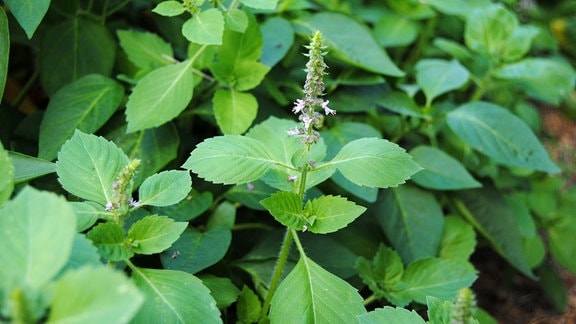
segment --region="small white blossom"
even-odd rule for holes
[[[135,200],[132,197],[129,202],[129,205],[132,207],[137,207],[139,204],[139,202]]]
[[[300,133],[300,131],[298,127],[293,128],[295,129],[291,129],[287,131],[287,134],[290,136],[299,135]]]
[[[297,177],[296,175],[292,175],[288,177],[288,181],[290,182],[294,182],[297,178]]]
[[[113,203],[111,201],[107,201],[106,206],[105,204],[105,209],[106,211],[110,211],[113,207]]]
[[[301,99],[297,99],[295,103],[293,104],[295,105],[292,111],[296,114],[300,113],[304,108],[305,106],[305,101]]]
[[[328,99],[321,104],[322,109],[323,108],[326,115],[330,115],[328,114],[334,115],[336,114],[336,110],[331,109],[328,107],[329,101]]]
[[[312,118],[308,115],[301,115],[302,122],[304,123],[304,127],[305,129],[309,129],[310,125],[312,122]]]

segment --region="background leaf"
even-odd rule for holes
[[[191,190],[192,182],[190,175],[188,171],[168,170],[154,175],[146,179],[142,184],[139,190],[139,204],[143,205],[160,206],[166,206],[176,204],[186,197]]]
[[[17,183],[25,182],[38,177],[48,174],[56,172],[56,164],[46,160],[40,159],[19,153],[15,152],[9,152],[9,155],[12,161],[14,168],[15,172],[14,177],[14,181]]]
[[[159,3],[158,4],[152,11],[153,12],[161,15],[170,17],[179,15],[185,12],[185,9],[182,3],[178,1],[163,1]]]
[[[429,104],[437,97],[445,93],[459,88],[465,84],[469,78],[469,71],[456,60],[448,61],[437,59],[423,59],[418,62],[415,67],[416,71],[416,80],[418,84],[422,89],[426,97],[427,104]]]
[[[485,102],[474,102],[465,104],[447,114],[447,124],[463,141],[477,150],[489,156],[495,161],[506,165],[523,167],[546,172],[555,173],[561,171],[550,159],[545,149],[527,125],[521,120],[503,108],[494,104]]]
[[[14,187],[14,175],[15,173],[13,164],[11,159],[8,153],[4,148],[0,141],[0,207],[9,199],[12,194]]]
[[[187,228],[176,242],[168,249],[160,255],[163,266],[167,269],[179,270],[194,274],[220,261],[225,255],[231,243],[232,236],[230,228],[223,226],[216,226],[204,232],[191,228]]]
[[[268,9],[270,10],[275,9],[278,2],[278,0],[240,0],[241,3],[249,7],[251,7],[257,9]]]
[[[397,145],[386,140],[375,138],[363,138],[350,142],[345,145],[331,161],[320,166],[320,168],[326,165],[331,166],[335,166],[347,179],[359,185],[364,186],[384,188],[397,186],[403,183],[413,174],[421,169],[403,149]]]
[[[56,163],[56,169],[58,176],[58,180],[67,191],[81,198],[97,202],[104,206],[107,202],[112,201],[113,190],[112,185],[120,171],[128,164],[128,160],[125,154],[111,142],[105,140],[104,138],[86,134],[80,131],[76,130],[72,138],[65,143],[58,155],[58,160]]]
[[[126,323],[132,319],[144,301],[143,295],[126,276],[107,267],[84,267],[68,272],[56,282],[54,289],[54,295],[48,321],[66,323],[99,323]]]
[[[36,30],[46,13],[50,5],[51,0],[36,0],[32,1],[28,0],[4,0],[5,3],[15,17],[19,24],[25,32],[28,38],[31,39]],[[0,92],[0,98],[2,97]]]
[[[336,56],[346,62],[369,71],[386,75],[397,77],[405,75],[392,61],[387,54],[378,44],[365,26],[361,25],[355,20],[345,15],[338,13],[319,13],[313,15],[302,17],[292,22],[296,25],[296,31],[301,34],[311,35],[317,30],[321,32],[331,54]]]
[[[476,246],[476,235],[473,227],[462,219],[454,216],[449,216],[445,218],[443,234],[439,249],[438,256],[442,258],[465,261],[468,260],[474,251]]]
[[[192,98],[193,94],[193,87],[192,60],[188,60],[183,62],[159,68],[149,73],[140,80],[129,97],[126,107],[126,116],[128,124],[127,132],[131,132],[159,126],[173,119],[184,110]]]
[[[173,62],[169,59],[174,56],[171,45],[155,34],[146,32],[139,32],[132,30],[118,30],[117,33],[120,43],[120,45],[132,63],[141,69],[156,68],[168,65]]]
[[[388,12],[375,23],[373,34],[380,45],[384,47],[392,47],[405,46],[413,43],[418,35],[419,29],[419,25],[414,21],[404,16],[392,12]]]
[[[128,242],[132,245],[132,249],[135,253],[148,255],[162,252],[168,248],[178,239],[180,235],[186,228],[189,223],[183,222],[175,222],[172,219],[165,216],[149,215],[139,220],[130,227],[127,237]]]
[[[93,21],[77,15],[73,18],[65,19],[61,23],[48,27],[40,40],[39,59],[41,80],[46,92],[51,95],[64,85],[85,75],[94,73],[110,77],[115,61],[116,43],[105,25]]]
[[[490,57],[493,61],[498,61],[502,59],[508,40],[518,25],[518,20],[513,14],[501,5],[494,4],[484,8],[476,9],[468,15],[465,28],[464,35],[466,45],[472,50],[478,53]]]
[[[112,115],[120,105],[124,95],[124,91],[121,85],[114,80],[101,75],[91,74],[80,78],[64,86],[52,96],[40,125],[39,148],[38,158],[53,160],[56,156],[58,151],[64,142],[71,137],[75,129],[88,133],[92,133],[98,130]]]
[[[166,206],[153,209],[156,214],[165,215],[177,221],[189,221],[197,217],[210,208],[213,201],[213,194],[209,191],[200,193],[193,190],[185,199],[174,205]]]
[[[248,25],[248,18],[247,14],[243,11],[236,8],[234,8],[227,11],[224,17],[225,21],[226,27],[234,31],[241,32],[241,33],[245,31]]]
[[[262,34],[263,43],[262,52],[260,59],[261,62],[269,67],[275,66],[286,54],[294,43],[294,30],[291,23],[286,19],[279,17],[273,17],[266,20],[260,27]]]
[[[216,303],[210,293],[209,289],[204,285],[200,279],[192,275],[181,271],[149,269],[133,267],[132,278],[137,287],[146,295],[145,301],[133,321],[137,323],[144,322],[155,322],[188,323],[191,318],[200,323],[221,323],[220,314],[216,306]]]
[[[412,181],[425,188],[440,190],[451,190],[482,187],[481,183],[475,180],[461,163],[449,155],[434,147],[421,145],[411,150],[409,153],[418,164],[425,168],[411,177]]]
[[[182,34],[191,42],[206,45],[218,45],[222,44],[222,37],[224,30],[224,18],[221,12],[216,8],[212,8],[200,12],[194,15],[193,17],[186,21],[182,27]]]
[[[410,311],[404,308],[398,307],[394,308],[389,306],[385,306],[382,308],[376,309],[366,314],[358,316],[359,323],[362,324],[378,323],[385,324],[401,323],[422,324],[427,322],[419,315],[414,310]]]
[[[0,10],[0,73],[0,98],[3,98],[4,91],[7,77],[8,73],[8,67],[10,48],[10,36],[8,23],[8,19],[4,10]]]
[[[227,89],[218,89],[214,95],[213,100],[213,107],[216,120],[221,131],[225,134],[238,135],[243,133],[249,128],[256,116],[258,108],[258,103],[256,99],[252,94],[239,92]]]
[[[435,198],[431,193],[410,186],[404,185],[384,192],[378,206],[377,219],[382,229],[392,244],[401,256],[405,263],[410,263],[418,259],[436,256],[442,236],[444,221],[442,210]]]
[[[367,313],[362,303],[362,298],[355,289],[346,282],[325,270],[305,256],[302,256],[294,268],[282,282],[271,301],[270,322],[295,323],[351,323],[356,321],[356,316]]]
[[[89,201],[74,201],[69,203],[75,211],[76,217],[76,231],[81,232],[93,226],[100,217],[104,218],[102,214],[107,213],[107,212],[103,206],[97,203]]]
[[[0,290],[7,295],[16,287],[39,289],[48,283],[61,269],[66,263],[71,253],[75,231],[75,217],[74,212],[66,200],[51,193],[39,191],[31,187],[24,187],[14,199],[6,203],[0,210],[0,257],[3,265],[0,269]]]

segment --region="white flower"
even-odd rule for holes
[[[322,109],[323,108],[326,115],[330,115],[328,114],[334,115],[336,114],[336,110],[331,109],[328,107],[329,101],[328,99],[321,104]]]
[[[105,209],[106,211],[110,211],[113,207],[113,203],[111,201],[107,201],[106,206],[105,204]]]
[[[288,177],[288,181],[290,182],[294,182],[297,178],[297,177],[296,175],[292,175]]]
[[[305,105],[305,101],[301,99],[297,99],[295,103],[294,103],[295,105],[292,111],[297,114],[301,112],[304,109]]]
[[[312,118],[310,116],[306,115],[301,115],[302,122],[304,123],[304,127],[306,130],[309,129],[310,125],[312,121]]]
[[[287,131],[287,134],[290,136],[299,135],[300,133],[300,131],[298,127],[293,128],[295,129],[291,129]]]

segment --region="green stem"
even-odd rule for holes
[[[363,305],[366,306],[367,306],[372,303],[378,300],[378,299],[375,294],[373,294],[367,298],[363,301]]]
[[[275,267],[273,275],[262,309],[260,318],[262,322],[266,319],[270,305],[271,301],[280,282],[285,265],[287,261],[288,257],[294,234],[291,229],[287,229],[282,245],[278,259]]]

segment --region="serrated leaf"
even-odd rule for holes
[[[495,104],[484,102],[472,102],[461,106],[447,114],[447,124],[456,135],[469,145],[490,157],[496,162],[507,165],[523,167],[546,172],[555,173],[561,171],[550,159],[545,149],[527,125],[521,120],[505,109]]]
[[[442,258],[456,260],[467,261],[474,251],[476,244],[476,235],[472,226],[460,218],[453,216],[449,216],[445,218],[444,231],[438,252],[438,256]]]
[[[308,201],[304,209],[305,217],[310,220],[309,231],[315,233],[324,234],[334,232],[345,227],[363,213],[366,209],[365,207],[357,205],[343,197],[337,196],[327,195]]]
[[[89,201],[85,201],[81,202],[70,202],[70,204],[74,210],[76,217],[77,221],[76,228],[77,232],[81,232],[89,228],[94,225],[99,218],[106,212],[104,207],[97,203]]]
[[[185,9],[182,3],[178,1],[174,1],[170,0],[171,1],[164,1],[159,3],[152,11],[153,12],[163,16],[171,17],[179,15],[185,12]]]
[[[469,78],[469,71],[456,60],[448,61],[437,59],[422,59],[415,65],[416,73],[416,80],[418,84],[422,89],[426,97],[427,104],[431,104],[435,98],[445,93],[459,88],[465,84]]]
[[[197,229],[191,228],[186,229],[177,241],[168,249],[160,255],[161,260],[163,265],[166,269],[179,270],[189,273],[196,273],[215,264],[223,258],[228,250],[232,238],[231,229],[225,226],[215,226],[205,232],[201,232]]]
[[[421,169],[403,149],[397,145],[386,140],[375,138],[363,138],[351,142],[345,145],[331,161],[317,167],[320,168],[327,166],[334,166],[349,180],[359,185],[363,186],[384,188],[397,186],[405,182],[412,175]]]
[[[406,323],[417,324],[424,324],[427,322],[419,315],[413,310],[411,311],[401,307],[395,307],[385,306],[382,308],[376,309],[363,315],[358,316],[358,323],[363,324],[370,324],[374,323],[387,324]]]
[[[444,220],[442,210],[434,196],[430,193],[407,185],[385,191],[380,201],[377,217],[379,224],[392,244],[401,256],[405,263],[410,263],[418,259],[436,256],[442,235]]]
[[[224,30],[224,18],[219,9],[212,8],[200,12],[185,22],[182,27],[182,34],[191,42],[206,45],[222,45],[222,38]]]
[[[39,52],[40,77],[45,91],[50,95],[54,94],[61,87],[85,75],[92,74],[100,74],[106,76],[110,76],[114,67],[116,51],[116,42],[110,33],[106,25],[76,14],[73,18],[68,18],[58,24],[47,26],[40,40]]]
[[[14,177],[14,182],[17,183],[26,182],[32,179],[48,174],[56,172],[56,167],[55,163],[16,152],[9,151],[9,155],[13,164],[15,172]]]
[[[139,205],[166,206],[176,204],[186,197],[191,190],[192,182],[190,175],[188,171],[170,170],[153,175],[145,180],[139,188]]]
[[[326,44],[329,48],[331,54],[336,56],[345,62],[372,72],[397,77],[405,75],[394,63],[376,41],[370,33],[367,28],[348,16],[338,13],[330,13],[324,12],[303,17],[293,21],[296,26],[296,31],[301,34],[310,35],[317,31],[321,32]]]
[[[260,204],[269,211],[274,218],[283,225],[296,230],[303,230],[309,223],[303,212],[302,205],[302,201],[298,195],[294,193],[281,191],[273,194],[269,197],[260,201]]]
[[[53,160],[56,156],[58,151],[64,142],[71,137],[76,129],[80,130],[86,133],[92,133],[96,131],[110,118],[120,105],[124,95],[124,91],[121,85],[114,80],[101,75],[91,74],[80,78],[64,86],[52,96],[40,125],[39,146],[38,157],[47,160]]]
[[[238,320],[243,323],[255,323],[259,321],[262,306],[259,297],[248,286],[244,285],[240,294],[238,297],[237,308],[237,312]]]
[[[424,169],[412,176],[412,181],[423,187],[438,190],[451,190],[473,188],[482,187],[481,183],[474,179],[461,163],[449,155],[434,147],[421,145],[411,150],[409,153],[418,164],[424,168]]]
[[[118,30],[117,33],[120,43],[120,45],[132,63],[140,69],[157,68],[171,64],[174,60],[170,60],[174,55],[171,45],[158,36],[157,34],[145,32],[139,32],[131,30]]]
[[[241,33],[245,31],[248,25],[248,18],[245,12],[236,8],[227,11],[225,17],[224,15],[226,25],[229,29]]]
[[[0,207],[9,199],[12,194],[14,187],[14,176],[15,172],[13,164],[9,154],[4,148],[0,141]]]
[[[261,29],[263,42],[262,53],[260,60],[261,62],[269,67],[273,67],[275,65],[283,58],[294,43],[294,30],[291,23],[285,19],[277,16],[266,20],[260,27]]]
[[[221,323],[220,313],[216,306],[216,303],[209,290],[198,278],[192,275],[181,271],[149,269],[134,267],[132,269],[132,277],[136,285],[144,294],[146,298],[144,303],[133,320],[136,323],[148,322],[157,323],[161,322],[178,323],[188,323],[192,318],[195,322],[202,323]]]
[[[133,252],[140,254],[153,254],[162,252],[168,248],[179,238],[181,233],[186,229],[188,223],[184,222],[175,222],[172,219],[165,216],[149,215],[134,223],[130,228],[126,239],[131,244]]]
[[[14,0],[6,0],[4,1],[26,34],[29,40],[31,39],[46,13],[50,5],[51,0],[36,0],[32,1]]]
[[[458,209],[462,214],[491,245],[494,250],[508,261],[512,265],[528,277],[535,278],[531,270],[527,265],[523,251],[522,242],[517,223],[513,214],[500,193],[493,188],[483,188],[472,190],[460,191],[459,195],[463,200],[456,202]]]
[[[237,135],[227,135],[209,138],[198,145],[191,153],[191,155],[182,167],[191,170],[208,181],[216,183],[230,184],[237,183],[247,183],[256,180],[262,176],[276,161],[269,155],[268,150],[262,143],[254,139]]]
[[[427,296],[433,296],[440,299],[446,300],[450,300],[454,299],[460,289],[471,285],[477,277],[474,269],[469,264],[446,259],[432,258],[419,260],[410,264],[406,269],[404,273],[403,280],[408,286],[404,292],[409,294],[414,301],[425,304]]]
[[[125,275],[106,267],[83,267],[68,272],[55,283],[52,302],[48,319],[49,323],[127,323],[132,319],[144,301],[143,295]]]
[[[112,201],[113,193],[112,185],[118,174],[128,163],[128,159],[122,151],[112,143],[103,138],[92,135],[86,134],[80,131],[76,130],[72,138],[63,145],[58,155],[58,160],[56,163],[56,169],[59,181],[65,190],[81,198],[97,202],[104,206],[107,202]]]
[[[3,9],[0,13],[0,98],[3,98],[3,95],[5,88],[6,81],[8,73],[8,68],[10,48],[10,36],[8,23],[8,19]]]
[[[240,2],[244,5],[257,9],[271,10],[275,9],[278,2],[278,0],[240,0]]]
[[[213,107],[216,120],[221,131],[225,134],[238,135],[244,133],[250,126],[256,117],[258,108],[258,103],[255,97],[249,93],[243,93],[227,89],[218,89],[214,95],[213,100]]]
[[[39,191],[31,187],[25,186],[15,198],[7,202],[0,210],[0,257],[3,265],[0,269],[0,290],[6,293],[10,292],[15,286],[31,289],[40,289],[56,275],[66,263],[71,253],[75,231],[75,217],[74,212],[66,200],[52,193]]]
[[[343,280],[328,272],[305,256],[302,256],[294,268],[280,284],[272,299],[270,311],[270,321],[281,323],[352,323],[357,321],[356,317],[366,313],[362,300],[356,289]]]
[[[149,73],[140,80],[129,97],[126,107],[126,115],[128,123],[127,133],[159,126],[173,119],[184,110],[189,103],[193,96],[194,80],[192,70],[192,60],[188,60],[183,62],[159,68]]]
[[[127,260],[132,257],[134,253],[125,242],[125,234],[123,228],[112,222],[108,222],[104,223],[101,223],[90,230],[87,234],[87,238],[89,238],[98,249],[101,256],[106,259],[113,261],[118,261]]]

